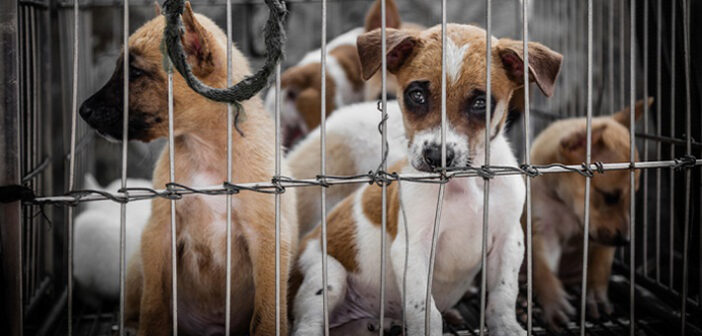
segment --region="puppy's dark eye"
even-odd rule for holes
[[[470,103],[469,108],[469,113],[475,115],[484,115],[486,110],[486,98],[484,93],[480,92],[476,94]]]
[[[429,110],[430,105],[429,96],[429,81],[413,81],[405,89],[403,93],[403,100],[406,108],[417,115],[425,115]]]
[[[610,205],[615,205],[619,202],[620,198],[620,191],[616,190],[612,192],[608,192],[600,191],[601,195],[602,194],[605,204]]]
[[[129,70],[129,79],[132,80],[136,79],[144,75],[144,71],[132,65],[130,65]]]
[[[481,97],[474,100],[473,105],[472,107],[474,111],[479,110],[485,110],[486,106],[486,102],[484,98]]]
[[[412,101],[414,103],[418,105],[422,105],[426,104],[426,98],[423,91],[419,89],[415,89],[411,91],[410,91],[408,95],[408,96]]]

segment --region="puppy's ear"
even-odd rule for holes
[[[214,65],[208,39],[208,33],[204,27],[198,22],[192,9],[189,1],[187,1],[182,16],[182,20],[185,28],[185,32],[182,37],[182,42],[190,64],[193,70],[193,73],[199,76],[203,76],[208,74],[213,71]]]
[[[160,5],[159,5],[158,1],[154,1],[154,6],[155,16],[157,17],[161,15],[162,14],[162,10]]]
[[[616,112],[613,116],[615,120],[623,125],[628,128],[630,127],[630,107],[628,106],[620,111]],[[644,100],[637,100],[635,107],[635,120],[639,120],[644,112]],[[649,107],[653,104],[654,98],[648,96],[647,103]]]
[[[376,0],[371,7],[368,12],[365,19],[365,31],[368,32],[381,27],[382,23],[381,0]],[[401,25],[401,20],[397,6],[394,0],[386,0],[386,28],[399,28]]]
[[[587,134],[585,129],[573,133],[561,140],[560,147],[561,152],[565,158],[572,162],[584,161],[586,158]],[[596,145],[600,143],[602,137],[607,125],[605,123],[592,127],[591,141],[593,150],[595,149]]]
[[[396,73],[399,69],[413,53],[415,47],[419,41],[417,37],[411,32],[389,28],[386,29],[387,63],[387,68],[389,72]],[[382,40],[380,28],[360,35],[357,40],[357,47],[362,69],[362,75],[364,80],[369,80],[380,68],[382,63],[381,46]]]
[[[560,71],[562,60],[562,55],[539,43],[533,42],[528,42],[529,61],[529,78],[530,82],[536,82],[542,92],[549,97],[553,94],[555,81]],[[511,80],[523,86],[524,68],[524,63],[523,42],[509,39],[500,39],[497,45],[498,54],[507,73]]]

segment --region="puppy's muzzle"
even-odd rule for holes
[[[441,145],[429,145],[424,147],[422,154],[424,163],[433,171],[442,166],[442,161],[441,163],[442,156]],[[452,164],[455,157],[455,152],[452,147],[446,146],[446,167],[451,167]]]
[[[122,139],[123,100],[122,95],[123,90],[120,85],[116,85],[117,80],[114,77],[101,89],[82,103],[79,112],[84,121],[103,135],[116,139]]]

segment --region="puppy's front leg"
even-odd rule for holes
[[[275,228],[273,215],[267,214],[260,214],[256,221],[250,221],[245,225],[256,225],[248,230],[244,230],[244,234],[249,251],[253,269],[253,278],[255,289],[253,316],[250,325],[250,335],[276,335],[275,316]],[[280,272],[280,335],[288,335],[287,298],[287,281],[289,276],[291,248],[288,239],[284,234],[285,219],[281,218]]]
[[[506,233],[496,240],[487,259],[487,281],[488,301],[486,309],[486,321],[491,335],[527,335],[517,321],[515,308],[518,292],[518,275],[523,258],[524,250],[523,234],[520,227],[517,223]]]
[[[543,309],[544,321],[553,329],[557,329],[559,324],[566,324],[569,320],[569,316],[575,314],[575,308],[568,302],[569,297],[564,288],[562,283],[556,274],[561,252],[561,247],[555,238],[548,233],[534,232],[533,239],[533,264],[534,280],[533,278],[534,292],[536,298]]]
[[[425,308],[426,290],[428,285],[427,280],[429,260],[430,242],[426,242],[416,238],[410,232],[409,243],[409,249],[405,249],[408,245],[405,239],[405,230],[403,226],[398,224],[398,232],[391,246],[391,261],[397,284],[406,305],[405,310],[407,325],[407,335],[425,335]],[[431,316],[430,327],[431,335],[442,335],[442,318],[432,296],[429,306],[431,310]],[[406,252],[408,257],[406,284],[406,293],[402,293],[403,283],[403,278],[405,271],[405,258]]]
[[[608,298],[608,287],[612,264],[615,252],[615,247],[605,246],[592,242],[591,243],[588,262],[588,274],[587,285],[588,289],[587,298],[588,312],[594,319],[598,319],[601,315],[600,308],[608,315],[613,312],[613,308]]]
[[[171,235],[168,223],[171,214],[161,215],[156,214],[156,208],[142,234],[141,251],[143,270],[143,287],[139,315],[138,336],[167,335],[171,333],[171,316],[170,312],[171,302],[171,249],[169,244]],[[163,200],[153,200],[155,205]]]

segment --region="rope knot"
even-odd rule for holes
[[[32,202],[36,197],[33,191],[29,188],[25,186],[21,185],[8,185],[0,187],[0,203],[8,203],[17,201],[28,202]]]

